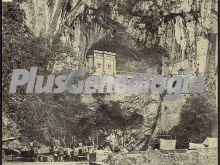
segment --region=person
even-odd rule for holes
[[[29,145],[30,151],[33,155],[34,153],[34,147],[33,142],[30,142]]]
[[[38,160],[38,155],[39,151],[38,153],[38,147],[36,146],[35,145],[33,149],[34,153],[34,161],[37,162]]]
[[[54,161],[57,162],[58,160],[58,149],[56,145],[54,148]]]
[[[58,161],[63,162],[64,151],[62,147],[61,146],[58,150]]]
[[[29,145],[30,146],[30,150],[33,150],[34,147],[34,143],[32,142],[30,142]]]
[[[71,153],[71,148],[67,148],[66,151],[66,160],[69,161],[70,161]]]
[[[55,145],[51,144],[50,149],[50,155],[54,155],[55,151],[54,146]],[[54,157],[53,157],[51,161],[54,161]]]
[[[39,154],[38,149],[39,145],[37,141],[35,140],[31,143],[30,144],[30,148],[33,152],[34,160],[36,163],[38,160],[38,152]]]
[[[75,157],[74,152],[74,148],[72,148],[71,153],[71,161],[75,161],[74,155]]]
[[[78,158],[79,154],[79,148],[74,148],[74,160],[76,161],[80,160],[78,159],[79,157]]]

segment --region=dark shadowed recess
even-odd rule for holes
[[[84,141],[90,136],[97,132],[99,130],[103,130],[107,131],[116,129],[125,130],[129,128],[138,128],[143,124],[144,120],[143,116],[135,112],[132,113],[128,116],[123,114],[121,110],[120,106],[118,102],[111,102],[107,104],[104,103],[100,104],[96,111],[96,114],[92,116],[85,117],[81,119],[80,120],[74,130],[78,130],[76,133],[79,139],[80,136]]]
[[[127,61],[133,61],[145,63],[151,67],[155,67],[153,66],[156,65],[162,66],[162,57],[169,57],[168,53],[163,47],[159,46],[151,48],[144,48],[132,45],[127,44],[127,41],[120,40],[116,38],[113,38],[109,39],[105,39],[101,40],[93,45],[89,50],[87,54],[88,55],[93,53],[93,50],[97,50],[104,51],[112,52],[116,53],[116,65],[117,67],[124,63]]]

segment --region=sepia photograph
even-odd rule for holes
[[[213,0],[2,0],[2,165],[153,165],[218,165],[218,37],[218,0]]]

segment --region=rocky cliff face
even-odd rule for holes
[[[82,0],[75,1],[71,0],[67,0],[63,1],[59,0],[50,0],[46,1],[40,0],[29,0],[21,5],[26,13],[26,22],[28,26],[33,32],[37,36],[41,35],[53,39],[54,36],[59,35],[60,39],[64,42],[72,45],[76,52],[85,55],[91,46],[107,36],[113,37],[120,36],[125,36],[123,41],[126,43],[133,42],[132,46],[136,49],[143,49],[146,47],[161,46],[169,52],[170,61],[177,62],[187,59],[190,65],[200,70],[200,72],[204,72],[210,42],[210,34],[217,34],[217,2],[213,0],[207,0],[195,1],[191,0],[183,1],[166,1],[162,0],[152,1],[120,1],[120,0],[104,2],[100,0],[90,0],[86,1]]]
[[[113,42],[120,43],[129,47],[133,50],[140,52],[143,56],[147,56],[146,49],[162,47],[164,51],[168,52],[168,56],[164,56],[160,57],[163,65],[163,75],[177,74],[180,69],[185,69],[191,66],[195,72],[208,75],[213,81],[215,78],[215,72],[210,73],[208,70],[215,70],[217,65],[215,61],[216,55],[214,50],[215,44],[213,37],[217,35],[217,1],[213,0],[202,0],[198,1],[192,0],[162,0],[152,1],[146,0],[142,1],[128,0],[110,0],[106,4],[104,0],[50,0],[46,1],[42,0],[28,0],[20,5],[25,10],[26,16],[26,24],[32,31],[35,36],[49,37],[51,41],[57,36],[63,43],[71,46],[76,54],[80,55],[86,61],[86,55],[93,45],[105,39]],[[184,102],[183,98],[174,103],[164,103],[163,107],[167,106],[171,113],[179,113]],[[151,109],[158,109],[155,103]],[[213,65],[208,65],[211,60]]]

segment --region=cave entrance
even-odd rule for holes
[[[95,68],[96,74],[100,76],[103,75],[109,75],[113,76],[118,75],[133,75],[137,73],[145,73],[148,68],[153,68],[153,73],[158,74],[162,74],[162,61],[163,57],[168,57],[167,51],[163,48],[159,46],[152,48],[139,48],[129,45],[128,41],[123,41],[125,40],[115,38],[111,39],[103,39],[92,45],[92,46],[88,51],[86,55],[87,63],[90,68]]]

